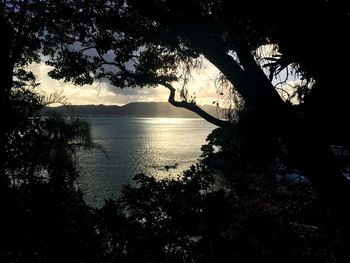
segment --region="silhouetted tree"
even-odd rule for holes
[[[0,209],[1,213],[0,224],[1,237],[0,260],[4,262],[58,262],[62,261],[91,262],[99,261],[103,253],[102,246],[97,237],[93,222],[93,214],[91,208],[85,204],[82,194],[76,186],[75,180],[78,175],[79,169],[74,152],[80,149],[90,149],[95,146],[91,138],[89,125],[85,120],[77,119],[69,119],[56,115],[41,118],[39,111],[42,106],[43,98],[22,87],[12,87],[8,105],[12,106],[13,118],[15,118],[11,131],[7,130],[7,139],[2,150],[5,157],[2,161],[2,186],[0,194]],[[87,249],[90,253],[86,253]]]
[[[208,115],[187,98],[185,89],[181,93],[183,101],[175,102],[173,81],[182,81],[186,87],[192,69],[200,66],[201,57],[205,58],[218,68],[231,89],[235,89],[241,96],[250,119],[246,128],[253,134],[263,134],[280,139],[286,147],[289,158],[300,172],[308,178],[332,207],[339,220],[346,229],[348,218],[347,208],[350,192],[350,183],[343,173],[343,168],[339,166],[332,150],[334,144],[346,147],[348,143],[346,118],[349,112],[347,101],[348,95],[344,78],[347,67],[336,66],[347,60],[348,53],[324,55],[336,50],[346,50],[349,43],[346,33],[349,28],[348,6],[330,1],[293,2],[293,8],[280,10],[278,1],[266,1],[256,4],[249,1],[238,1],[233,9],[230,1],[123,1],[100,1],[96,3],[84,0],[74,4],[60,3],[57,9],[64,9],[74,15],[73,19],[57,18],[55,32],[60,34],[51,41],[61,42],[60,49],[49,52],[54,58],[48,63],[56,68],[49,75],[79,84],[90,83],[95,79],[109,79],[112,85],[122,88],[129,87],[162,85],[170,90],[169,102],[176,106],[189,109],[216,125],[223,127],[231,124]],[[282,99],[273,83],[273,77],[283,70],[297,72],[305,82],[295,87],[299,104],[294,106],[290,102]],[[258,50],[265,45],[274,45],[275,54],[268,58],[261,56]]]
[[[152,262],[242,262],[262,260],[273,262],[299,262],[305,259],[316,262],[347,261],[349,256],[340,239],[328,234],[329,212],[309,183],[287,181],[285,177],[260,176],[258,171],[241,174],[242,166],[236,168],[229,178],[232,184],[223,188],[214,179],[212,170],[202,165],[192,167],[177,178],[158,179],[141,174],[135,176],[136,186],[125,186],[119,200],[107,200],[103,208],[97,210],[95,216],[99,237],[103,241],[105,260],[125,262],[137,261]],[[240,156],[231,153],[228,157],[232,161]],[[225,172],[225,166],[221,166],[214,173]],[[223,155],[220,151],[214,154]]]
[[[306,255],[315,260],[332,260],[337,257],[322,228],[329,210],[318,207],[317,195],[309,188],[298,187],[276,180],[277,176],[289,169],[299,169],[331,205],[344,229],[349,218],[346,210],[349,199],[349,182],[343,172],[348,165],[337,161],[331,147],[336,144],[346,147],[348,142],[346,119],[348,115],[347,92],[342,78],[334,80],[331,76],[347,73],[345,68],[327,68],[322,65],[337,65],[348,56],[325,56],[320,64],[320,53],[315,47],[336,50],[347,48],[349,40],[345,37],[349,27],[348,7],[344,4],[336,5],[327,1],[313,2],[308,6],[298,1],[294,4],[302,6],[297,19],[292,8],[282,13],[274,11],[270,6],[278,6],[277,1],[269,1],[259,4],[239,1],[233,10],[229,1],[125,1],[3,1],[1,5],[0,22],[5,48],[1,50],[1,113],[12,118],[1,125],[1,180],[0,207],[6,216],[1,217],[2,238],[1,256],[4,261],[119,261],[220,262],[262,258],[278,262],[294,262]],[[210,145],[203,148],[209,164],[215,160],[224,162],[222,172],[232,178],[231,195],[222,190],[213,190],[212,179],[205,168],[196,167],[184,173],[182,180],[157,180],[141,175],[136,176],[140,188],[126,187],[120,200],[107,202],[103,209],[94,211],[85,204],[80,193],[73,185],[77,174],[74,152],[78,147],[91,147],[88,125],[78,120],[68,121],[56,116],[43,120],[36,113],[41,107],[40,99],[28,90],[25,85],[36,86],[35,77],[29,72],[24,70],[25,66],[40,59],[40,54],[50,55],[49,64],[55,67],[50,76],[81,84],[90,83],[95,79],[109,79],[114,86],[122,88],[164,85],[170,91],[169,102],[178,107],[184,107],[197,113],[205,119],[225,129],[217,130],[210,138]],[[199,67],[204,57],[222,71],[221,79],[228,89],[238,91],[243,106],[238,119],[220,120],[201,110],[187,94],[191,70]],[[284,101],[273,84],[273,77],[282,70],[292,70],[300,74],[306,83],[293,87],[295,93]],[[275,55],[264,59],[258,50],[262,45],[274,45]],[[181,101],[175,101],[174,81],[182,81]],[[290,34],[288,28],[298,27],[302,41]],[[300,190],[297,199],[287,196]],[[218,146],[222,149],[216,153],[211,146]],[[297,98],[297,105],[292,105],[292,97]],[[238,247],[237,251],[232,253],[231,247]],[[318,212],[325,212],[325,217],[319,216]],[[316,14],[310,19],[310,13]]]
[[[1,1],[0,6],[0,28],[3,39],[3,47],[0,52],[0,60],[2,61],[0,67],[0,111],[2,115],[2,120],[0,126],[0,188],[4,183],[5,178],[4,161],[9,159],[4,151],[5,145],[8,141],[11,133],[26,116],[17,110],[21,108],[26,111],[24,104],[25,100],[16,98],[16,96],[24,96],[27,92],[23,90],[20,92],[17,91],[23,87],[23,81],[28,82],[35,87],[35,79],[33,74],[25,69],[25,66],[34,61],[38,62],[40,57],[39,51],[42,47],[41,42],[44,30],[45,12],[44,8],[45,4],[40,1]],[[30,107],[30,103],[26,103],[26,107]],[[35,97],[29,96],[27,97],[32,99]]]
[[[60,116],[50,116],[44,119],[40,115],[40,110],[47,102],[60,102],[59,94],[44,98],[35,93],[35,88],[39,85],[36,81],[34,74],[27,70],[26,66],[33,62],[39,62],[45,28],[50,11],[49,2],[35,1],[1,1],[0,6],[0,28],[4,44],[0,52],[0,110],[2,118],[0,126],[0,209],[1,213],[0,224],[1,239],[0,262],[47,262],[76,261],[97,262],[102,252],[93,226],[91,209],[85,203],[82,197],[82,193],[77,189],[74,181],[78,173],[78,167],[73,153],[79,149],[93,147],[88,123],[79,119],[66,119]],[[85,253],[88,249],[92,253]]]

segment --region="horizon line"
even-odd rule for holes
[[[130,102],[123,104],[105,104],[101,103],[97,104],[69,104],[71,103],[66,104],[58,103],[54,103],[50,105],[47,105],[47,107],[53,107],[51,108],[57,107],[68,106],[66,107],[73,106],[116,106],[120,107],[133,103],[167,103],[173,106],[172,104],[167,101],[133,101],[135,102]],[[201,105],[203,104],[196,104],[199,106],[208,106],[217,107],[214,105],[207,104]],[[60,105],[57,105],[58,104]]]

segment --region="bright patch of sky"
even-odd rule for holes
[[[29,68],[37,76],[37,81],[41,84],[38,91],[47,95],[54,93],[60,93],[68,98],[69,103],[75,105],[97,104],[114,105],[123,105],[132,102],[163,102],[168,100],[169,91],[161,85],[156,88],[128,88],[122,89],[112,86],[106,81],[95,82],[91,85],[77,86],[73,84],[53,79],[48,76],[51,67],[43,63],[30,65]],[[194,96],[198,105],[211,105],[215,102],[219,102],[219,105],[225,105],[225,96],[219,95],[214,83],[217,77],[219,72],[216,67],[212,65],[209,61],[203,59],[203,64],[201,68],[194,69],[192,73],[193,78],[188,85],[188,97]],[[275,85],[281,81],[285,83],[277,85],[279,94],[284,98],[293,92],[292,86],[300,83],[300,79],[294,77],[283,70],[278,78],[274,78],[273,83]],[[276,52],[270,44],[262,47],[259,51],[260,58],[270,57]],[[172,83],[177,89],[181,89],[182,83]],[[181,100],[178,95],[177,100]]]
[[[50,71],[51,67],[43,63],[38,64],[33,64],[29,66],[29,69],[33,71],[37,78],[37,82],[41,83],[38,89],[38,91],[47,95],[56,92],[62,92],[62,94],[68,98],[68,102],[74,105],[94,104],[117,105],[123,105],[132,102],[163,102],[168,100],[169,92],[166,88],[159,86],[156,88],[130,88],[120,89],[112,86],[107,82],[95,82],[91,85],[77,86],[71,83],[68,83],[50,78],[47,73]],[[212,104],[213,100],[217,101],[221,97],[217,94],[214,82],[215,78],[217,77],[218,71],[214,66],[207,61],[204,61],[202,69],[193,70],[193,80],[188,84],[189,96],[195,94],[196,98],[196,102],[200,105]],[[181,83],[174,83],[175,88],[181,88]]]

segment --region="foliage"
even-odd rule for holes
[[[99,213],[103,213],[105,219],[103,227],[105,236],[109,238],[106,243],[111,245],[109,257],[122,259],[126,262],[134,261],[157,262],[211,262],[216,257],[220,262],[220,253],[221,249],[216,242],[226,243],[228,239],[227,227],[230,220],[230,207],[225,197],[225,193],[221,190],[216,191],[209,189],[213,180],[206,169],[192,166],[190,170],[184,172],[182,176],[177,179],[166,179],[160,180],[140,174],[133,179],[137,182],[137,187],[125,186],[121,198],[116,202],[108,201]],[[128,226],[119,225],[122,217],[123,212],[125,217],[123,221]],[[121,212],[117,213],[110,212],[117,208]],[[116,231],[118,235],[109,236]]]
[[[29,183],[39,180],[54,180],[63,181],[72,185],[78,173],[75,155],[76,151],[80,149],[90,149],[95,147],[91,137],[89,125],[86,121],[78,118],[66,119],[62,116],[56,115],[49,116],[43,119],[37,114],[33,116],[26,116],[8,136],[4,151],[6,158],[4,165],[5,176],[9,179],[12,185],[17,185]]]
[[[54,67],[51,76],[80,84],[89,83],[94,79],[104,80],[108,79],[113,86],[123,88],[162,85],[170,90],[169,102],[179,107],[190,109],[219,126],[231,126],[238,119],[228,113],[228,121],[220,121],[198,110],[194,98],[188,98],[188,88],[192,69],[200,68],[203,57],[213,64],[221,73],[218,83],[226,90],[230,100],[246,110],[244,125],[250,135],[249,139],[258,142],[257,147],[263,148],[272,140],[286,153],[284,162],[301,172],[335,208],[339,218],[345,217],[344,210],[336,208],[343,199],[349,200],[350,183],[344,176],[343,169],[337,165],[338,156],[332,154],[332,145],[339,145],[346,148],[348,144],[348,126],[345,118],[349,113],[346,101],[348,94],[345,81],[339,80],[334,85],[334,74],[329,74],[318,60],[321,54],[312,47],[321,45],[324,49],[328,48],[339,49],[330,39],[335,38],[345,51],[348,41],[342,33],[335,33],[335,28],[349,29],[349,19],[345,11],[349,7],[322,1],[306,5],[298,1],[302,7],[297,22],[294,18],[294,9],[287,10],[283,16],[271,9],[279,4],[273,0],[255,5],[250,5],[240,0],[233,11],[229,1],[150,1],[146,3],[132,0],[93,2],[85,1],[74,4],[62,2],[56,8],[68,10],[72,19],[61,18],[47,38],[50,43],[59,43],[58,50],[47,50],[51,57],[48,63]],[[173,82],[182,82],[180,92],[183,102],[175,102]],[[299,42],[285,28],[298,27],[303,40]],[[340,65],[339,56],[327,56],[326,65]],[[277,91],[287,94],[290,85],[293,93],[284,101]],[[316,13],[313,21],[309,19],[309,13]],[[280,72],[286,76],[276,84],[276,79],[281,78]],[[335,15],[336,20],[328,19],[329,14]],[[261,52],[268,47],[272,47],[270,52]],[[294,77],[294,84],[290,80],[289,75]],[[319,30],[321,24],[325,30]],[[268,138],[267,142],[260,138]]]
[[[205,164],[194,166],[177,178],[160,180],[141,174],[135,176],[137,187],[126,186],[118,200],[107,200],[102,208],[94,209],[85,204],[81,193],[74,184],[78,172],[74,154],[80,147],[89,149],[93,144],[87,123],[78,119],[69,120],[55,114],[42,120],[39,115],[20,110],[27,113],[24,123],[20,122],[9,139],[6,173],[11,183],[1,192],[0,205],[4,214],[1,219],[2,240],[5,245],[0,250],[1,259],[6,262],[46,261],[101,262],[133,262],[137,261],[152,262],[244,262],[264,259],[274,262],[298,262],[306,258],[318,262],[323,262],[347,260],[348,256],[341,240],[335,236],[329,216],[329,211],[309,184],[292,182],[285,177],[286,169],[281,170],[280,161],[272,159],[278,155],[280,148],[257,137],[254,143],[262,140],[268,153],[262,156],[261,146],[255,148],[249,144],[253,141],[245,132],[243,116],[237,124],[236,134],[229,130],[216,129],[208,137],[209,144],[204,149]],[[228,185],[218,183],[224,175]]]
[[[233,9],[230,1],[91,1],[3,1],[0,5],[0,22],[5,48],[0,51],[1,69],[0,109],[7,118],[2,123],[0,134],[0,208],[3,214],[0,220],[2,246],[0,250],[1,259],[8,262],[47,261],[99,262],[104,261],[214,262],[267,260],[274,262],[297,262],[306,259],[319,262],[349,261],[348,253],[331,215],[335,212],[345,231],[348,224],[347,208],[349,184],[331,150],[333,144],[348,147],[348,92],[345,79],[333,77],[347,74],[347,67],[339,67],[349,54],[323,56],[326,50],[347,50],[349,42],[346,36],[349,26],[348,6],[327,1],[313,2],[309,7],[299,0],[294,4],[302,7],[296,20],[293,7],[279,13],[272,9],[280,4],[273,0],[257,4],[239,1]],[[194,104],[194,98],[187,99],[191,70],[200,67],[204,56],[221,71],[221,88],[238,91],[241,111],[239,118],[230,117],[230,130],[218,129],[209,137],[209,145],[203,147],[206,166],[193,167],[177,180],[158,180],[142,175],[135,176],[139,188],[127,186],[118,201],[107,201],[103,209],[92,209],[84,203],[81,192],[74,185],[78,170],[75,153],[78,149],[94,147],[88,125],[80,120],[68,120],[55,115],[42,119],[38,113],[43,100],[29,89],[37,86],[34,75],[23,68],[33,62],[39,62],[41,54],[50,56],[48,64],[54,67],[51,76],[81,85],[107,79],[115,86],[120,88],[164,85],[169,88],[174,81],[182,81],[183,87],[180,93],[184,101]],[[293,87],[298,106],[281,99],[273,84],[273,77],[284,70],[300,74],[305,83]],[[296,167],[306,175],[318,192],[308,184],[289,181],[287,175]],[[208,168],[228,179],[228,186],[219,191]],[[267,58],[260,55],[258,49],[265,45],[273,45],[278,53]],[[300,37],[290,34],[289,28],[297,28]],[[333,212],[326,207],[318,194],[328,201]]]
[[[297,262],[306,258],[319,262],[323,262],[348,260],[349,256],[346,250],[346,239],[337,237],[339,229],[332,222],[331,212],[308,180],[297,171],[293,171],[286,163],[281,162],[280,155],[285,153],[281,152],[280,144],[275,144],[271,141],[263,147],[255,147],[249,144],[259,142],[244,135],[220,128],[213,131],[207,138],[208,144],[202,147],[203,152],[202,156],[205,164],[215,171],[217,182],[227,190],[229,198],[236,207],[235,216],[231,223],[235,227],[233,240],[239,244],[241,249],[249,252],[239,260],[254,260],[265,258],[273,262]]]
[[[67,186],[60,186],[54,183],[48,183],[41,181],[37,181],[30,184],[23,184],[17,187],[13,187],[1,192],[0,201],[2,216],[0,220],[1,236],[1,243],[3,244],[0,250],[0,257],[2,262],[60,262],[64,261],[71,262],[98,262],[101,254],[98,240],[95,231],[92,219],[92,214],[89,208],[82,199],[82,194],[74,188]]]
[[[350,258],[341,240],[333,234],[329,226],[329,212],[309,184],[278,180],[267,180],[263,177],[247,175],[245,187],[238,182],[223,189],[215,181],[210,170],[201,165],[184,172],[182,176],[176,179],[164,179],[160,180],[140,174],[135,176],[137,187],[125,186],[121,198],[116,201],[108,200],[102,209],[96,211],[96,218],[100,237],[103,241],[106,260],[125,262],[141,261],[148,262],[243,262],[259,260],[268,260],[272,262],[299,262],[306,259],[317,262],[345,261]]]
[[[14,82],[7,105],[12,115],[8,122],[7,129],[1,129],[1,135],[4,140],[4,146],[1,150],[2,155],[0,175],[1,179],[0,207],[2,214],[0,221],[1,241],[0,256],[2,262],[59,262],[63,261],[76,262],[97,262],[102,252],[94,227],[92,209],[86,205],[81,192],[75,187],[75,180],[79,172],[78,165],[75,155],[77,150],[90,149],[96,145],[92,141],[89,124],[85,120],[74,118],[69,119],[58,115],[44,117],[40,116],[40,110],[43,106],[44,98],[36,93],[31,84],[36,82],[32,74],[17,70],[16,75],[16,82]],[[86,253],[87,249],[92,253]]]

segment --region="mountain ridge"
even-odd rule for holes
[[[178,108],[174,106],[167,102],[132,102],[122,106],[98,104],[98,105],[66,105],[55,107],[45,107],[43,110],[43,115],[47,115],[51,112],[58,112],[64,115],[95,115],[124,116],[147,117],[157,117],[180,118],[201,118],[198,115],[186,109],[182,108]],[[207,112],[215,117],[218,117],[218,112],[221,116],[221,110],[214,106],[208,105],[202,105],[204,106],[197,105]]]

